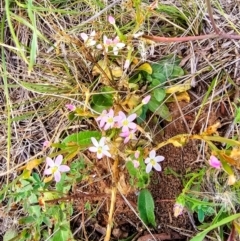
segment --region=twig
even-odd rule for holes
[[[111,232],[113,221],[113,216],[116,200],[117,189],[118,175],[118,165],[119,161],[117,157],[115,157],[114,163],[112,169],[113,174],[112,181],[111,199],[110,210],[109,209],[108,221],[106,233],[106,237],[105,235],[104,241],[109,241],[111,236]]]
[[[212,9],[210,0],[206,0],[206,4],[210,20],[212,25],[215,32],[215,33],[219,34],[219,30],[216,25],[214,19]]]

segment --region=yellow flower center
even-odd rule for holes
[[[57,168],[59,167],[55,166],[51,168],[52,174],[53,174],[59,169]]]
[[[98,147],[97,153],[100,154],[102,153],[102,147]]]
[[[150,162],[152,166],[155,166],[156,165],[156,161],[153,159],[151,159]]]
[[[129,122],[127,119],[123,121],[123,126],[128,126]]]

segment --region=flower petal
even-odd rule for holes
[[[150,159],[149,157],[145,159],[145,163],[147,164],[150,163],[151,157]]]
[[[58,155],[55,160],[55,166],[59,166],[58,167],[61,165],[63,158],[63,156],[62,155]]]
[[[154,170],[161,171],[162,169],[160,165],[161,164],[156,163],[153,167],[156,169]]]
[[[151,150],[149,154],[149,157],[153,159],[155,159],[156,153],[156,151],[155,150]]]
[[[88,39],[89,38],[87,34],[85,33],[80,33],[81,38],[84,40],[85,43]]]
[[[61,180],[61,173],[59,171],[55,171],[54,176],[55,181],[58,182]]]
[[[63,165],[59,166],[59,171],[62,172],[66,172],[70,171],[70,167],[66,165]]]
[[[116,44],[117,48],[123,49],[122,48],[126,45],[124,43],[118,43]]]
[[[156,162],[160,162],[164,160],[165,158],[162,156],[156,156],[155,159]]]
[[[110,150],[109,146],[108,145],[104,145],[102,148],[102,150],[106,151]]]
[[[97,147],[99,146],[99,144],[97,140],[95,139],[97,138],[91,137],[91,140],[94,146]]]
[[[99,142],[99,146],[103,147],[105,143],[106,138],[104,137],[102,137]]]
[[[128,127],[131,129],[136,129],[136,127],[137,127],[135,123],[131,122],[128,124]]]
[[[146,169],[146,173],[148,173],[152,170],[152,166],[151,163],[148,163]]]
[[[46,161],[48,166],[53,167],[55,166],[55,164],[53,160],[49,157],[46,157]]]
[[[91,147],[87,149],[92,152],[97,152],[98,150],[98,148],[96,147]]]
[[[135,118],[136,120],[137,115],[134,113],[135,114],[130,114],[132,115],[128,116],[128,118],[127,118],[129,122],[132,122]]]
[[[44,175],[51,175],[52,173],[52,168],[48,168],[50,169],[46,169],[44,172]]]
[[[108,151],[103,149],[102,152],[105,156],[111,157],[111,155]]]
[[[103,157],[103,153],[101,152],[102,153],[97,152],[97,158],[100,159]]]

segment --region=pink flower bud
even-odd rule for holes
[[[45,148],[50,147],[51,143],[49,141],[45,140],[43,143],[43,147],[47,147]]]
[[[210,167],[211,165],[213,168],[220,169],[221,167],[221,163],[216,157],[212,155],[209,160]]]
[[[138,168],[140,164],[139,161],[135,160],[133,160],[133,164],[135,168]]]
[[[112,18],[111,14],[108,18],[109,23],[113,25],[115,24],[115,20],[113,16]]]
[[[143,104],[145,105],[150,101],[151,97],[150,95],[149,95],[145,97],[142,101]]]
[[[67,104],[64,106],[67,106],[65,107],[71,111],[75,111],[76,110],[76,106],[71,104]]]
[[[139,158],[140,152],[138,149],[134,154],[135,158]]]

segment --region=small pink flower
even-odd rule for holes
[[[115,24],[115,20],[114,17],[110,16],[108,18],[109,23],[113,25]]]
[[[80,35],[84,42],[87,47],[94,46],[96,44],[96,40],[95,42],[94,38],[96,34],[96,32],[94,31],[92,31],[89,36],[85,33],[81,33]]]
[[[149,100],[150,102],[151,96],[152,95],[150,95],[146,96],[142,101],[142,104],[146,105],[147,103],[148,105]]]
[[[129,140],[137,140],[136,136],[135,135],[135,131],[136,133],[137,129],[132,129],[134,130],[129,130],[125,132],[120,133],[120,136],[126,138],[124,139],[124,143],[125,145],[128,141],[129,143]]]
[[[115,122],[114,111],[111,109],[110,109],[106,117],[105,116],[106,120],[106,124],[104,128],[104,130],[107,130],[113,128],[116,121]]]
[[[91,137],[91,140],[94,146],[90,147],[89,150],[89,151],[94,152],[98,153],[97,154],[97,158],[100,159],[104,156],[106,156],[111,157],[111,153],[110,155],[109,150],[108,144],[107,146],[105,143],[106,138],[104,137],[101,138],[99,142],[95,139],[97,138]]]
[[[49,141],[45,140],[43,143],[43,147],[47,147],[46,148],[50,147],[51,143]]]
[[[55,162],[50,158],[48,157],[46,158],[47,166],[44,172],[44,175],[54,175],[54,178],[56,182],[59,182],[61,178],[61,172],[66,172],[70,171],[70,168],[66,165],[61,165],[63,158],[63,156],[62,155],[58,155],[55,160]]]
[[[212,168],[220,169],[221,167],[221,163],[216,157],[212,155],[213,156],[210,156],[209,162],[210,166],[214,167]]]
[[[149,157],[145,159],[145,163],[147,164],[146,171],[146,173],[149,173],[152,169],[153,166],[157,171],[161,171],[162,169],[159,163],[157,162],[162,162],[165,158],[162,156],[156,156],[156,152],[157,151],[153,150],[149,153]]]
[[[129,132],[129,129],[136,129],[137,126],[136,125],[133,121],[135,118],[136,120],[137,115],[135,113],[130,115],[131,116],[126,117],[126,115],[121,111],[120,111],[118,116],[117,116],[115,120],[118,122],[118,127],[121,128],[122,126],[122,130],[123,134],[125,132]]]
[[[67,104],[64,106],[67,106],[65,107],[71,111],[75,111],[76,110],[76,106],[71,104]]]
[[[138,168],[140,164],[139,161],[135,160],[133,160],[133,164],[135,168]]]
[[[135,158],[139,158],[140,154],[140,151],[138,149],[134,154]]]
[[[104,126],[104,130],[106,130],[110,129],[114,127],[116,121],[116,117],[114,117],[114,113],[113,109],[110,109],[108,113],[105,109],[102,113],[98,118],[95,119],[100,122],[100,128],[103,128]]]
[[[111,47],[113,51],[114,55],[117,55],[119,50],[123,48],[126,45],[123,43],[121,43],[118,37],[118,36],[113,39],[106,38],[108,37],[104,35],[103,38],[103,46],[100,44],[97,45],[98,50],[99,49],[103,49],[104,46],[104,48],[106,53],[108,53],[109,49],[109,47]]]

